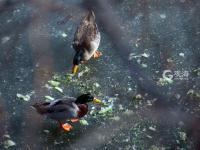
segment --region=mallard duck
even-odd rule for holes
[[[90,94],[84,94],[80,96],[77,99],[70,97],[63,99],[59,99],[49,102],[37,102],[31,106],[34,108],[35,108],[38,113],[42,115],[46,115],[47,117],[52,119],[58,121],[60,127],[67,131],[70,131],[72,127],[69,123],[63,123],[64,121],[69,120],[72,122],[74,122],[78,121],[79,118],[81,118],[87,114],[88,110],[88,106],[87,104],[88,102],[101,103],[101,101]]]
[[[74,38],[72,45],[76,52],[74,56],[73,61],[72,73],[74,74],[77,72],[78,66],[81,63],[83,63],[87,61],[92,57],[96,58],[102,55],[102,53],[97,50],[99,46],[101,37],[97,25],[95,21],[95,16],[93,11],[90,11],[82,20],[75,33]]]

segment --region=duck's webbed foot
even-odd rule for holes
[[[69,131],[73,128],[72,127],[70,124],[66,123],[62,124],[63,123],[59,122],[60,127],[64,129],[65,131]]]
[[[71,118],[70,121],[74,123],[74,122],[78,122],[80,120],[77,118]]]
[[[96,50],[93,56],[95,58],[97,58],[101,56],[102,54],[102,52],[101,52],[97,50]]]

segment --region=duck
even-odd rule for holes
[[[76,74],[76,73],[78,69],[78,65],[86,62],[93,57],[93,58],[97,58],[101,56],[103,54],[98,49],[100,43],[101,37],[98,27],[95,21],[95,15],[93,11],[89,11],[87,15],[83,17],[81,21],[79,26],[78,26],[76,31],[74,35],[74,39],[72,45],[73,49],[75,50],[75,54],[73,58],[73,61],[72,74]]]
[[[60,127],[66,131],[70,131],[72,129],[72,125],[68,124],[70,123],[65,123],[66,120],[70,120],[73,124],[73,122],[77,122],[80,118],[84,117],[88,112],[88,104],[86,103],[92,102],[96,104],[100,104],[103,102],[92,95],[89,93],[86,94],[83,94],[77,97],[78,98],[70,97],[66,97],[68,98],[54,100],[50,102],[37,102],[32,105],[33,108],[41,115],[48,116],[46,117],[55,120],[59,123],[59,127]]]

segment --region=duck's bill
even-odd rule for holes
[[[72,69],[72,73],[75,74],[76,74],[78,69],[78,65],[73,65]]]
[[[104,103],[100,100],[96,98],[94,98],[93,101],[93,103],[98,104],[102,104]]]

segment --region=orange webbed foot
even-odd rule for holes
[[[66,131],[70,131],[72,128],[72,126],[70,124],[66,123],[61,125],[64,130]]]
[[[96,50],[93,56],[95,58],[97,58],[101,56],[102,54],[100,51]]]
[[[79,119],[75,118],[71,118],[70,121],[74,123],[75,122],[79,121]]]

